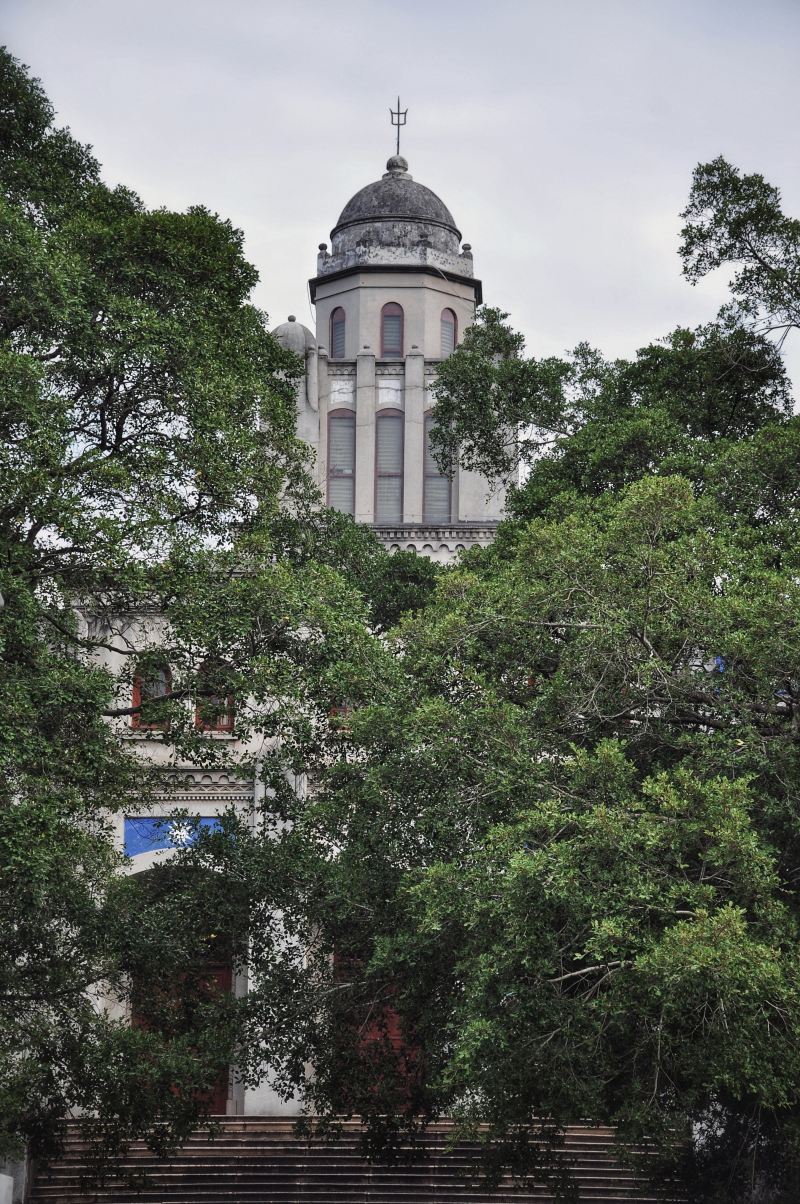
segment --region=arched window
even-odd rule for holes
[[[348,410],[338,410],[331,413],[329,417],[328,438],[328,505],[349,515],[354,515],[355,453],[355,414]]]
[[[200,666],[197,676],[197,696],[195,718],[195,727],[204,731],[232,732],[234,726],[235,712],[234,699],[230,689],[230,671],[222,661],[206,661]]]
[[[428,523],[449,523],[451,519],[451,478],[441,472],[431,453],[430,434],[435,424],[434,415],[428,412],[425,416],[424,431],[424,475],[423,520]]]
[[[455,348],[457,335],[457,323],[456,316],[453,310],[447,308],[442,311],[441,320],[441,357],[446,358],[452,353]]]
[[[171,694],[172,688],[171,672],[167,664],[163,662],[137,667],[133,680],[132,697],[132,706],[139,708],[131,717],[131,724],[134,729],[143,730],[166,730],[168,723],[167,717],[158,714],[165,708],[158,706],[159,701]]]
[[[403,484],[404,414],[399,411],[394,410],[379,413],[376,420],[376,476],[375,521],[380,524],[396,524],[402,522]]]
[[[401,305],[395,303],[388,303],[381,309],[381,358],[403,356],[404,319]]]
[[[345,359],[345,337],[346,323],[345,312],[343,308],[338,307],[331,313],[330,326],[330,339],[331,357],[334,359]]]

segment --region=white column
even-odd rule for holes
[[[412,347],[405,360],[405,433],[404,456],[404,523],[421,523],[423,502],[424,402],[424,353],[417,347]]]
[[[356,377],[356,453],[355,476],[355,519],[368,525],[374,522],[375,466],[375,426],[376,392],[375,355],[370,352],[363,352],[357,356]]]
[[[328,442],[328,420],[330,389],[330,382],[328,372],[328,356],[324,348],[320,348],[318,355],[318,409],[319,435],[316,470],[317,474],[317,482],[325,500],[327,500]]]

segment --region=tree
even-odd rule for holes
[[[688,205],[682,216],[685,220],[680,251],[687,279],[694,284],[711,271],[723,266],[738,268],[730,286],[734,298],[724,312],[728,319],[738,324],[750,323],[763,332],[780,332],[780,342],[785,339],[791,329],[800,325],[800,221],[785,216],[781,209],[779,191],[757,174],[743,174],[721,156],[709,163],[699,165],[695,170]]]
[[[616,498],[582,502],[564,519],[520,523],[514,537],[447,578],[430,607],[400,626],[395,637],[399,657],[383,671],[381,691],[350,717],[346,756],[333,766],[288,843],[306,842],[304,893],[325,950],[346,949],[362,969],[348,987],[315,967],[318,1076],[308,1089],[319,1111],[351,1108],[369,1117],[385,1142],[388,1111],[399,1135],[431,1117],[454,1114],[472,1137],[488,1122],[491,1151],[519,1168],[527,1138],[538,1134],[539,1116],[558,1126],[585,1116],[616,1124],[624,1146],[647,1140],[668,1159],[689,1133],[706,1133],[686,1161],[697,1199],[739,1200],[752,1179],[797,1194],[798,1070],[797,745],[797,520],[776,555],[775,531],[762,537],[729,521],[712,500],[695,499],[689,481],[665,477],[634,483]],[[390,1038],[389,1011],[398,1015],[407,1046],[425,1078],[413,1087],[416,1119],[408,1112],[408,1069]],[[384,1010],[383,1035],[365,1046],[347,1036],[347,1007],[365,1024]]]
[[[36,1157],[53,1153],[72,1108],[101,1119],[96,1146],[101,1161],[141,1134],[162,1150],[193,1127],[220,1069],[233,1059],[242,1035],[242,1010],[231,1000],[208,995],[196,1005],[191,1025],[177,1023],[175,983],[201,987],[212,932],[240,959],[247,948],[248,902],[234,884],[179,864],[151,877],[148,889],[124,876],[110,827],[118,813],[146,814],[156,793],[170,793],[163,768],[191,762],[272,779],[284,790],[286,764],[272,749],[275,737],[308,730],[310,699],[366,636],[366,605],[341,574],[357,563],[364,576],[379,574],[380,546],[321,511],[295,431],[295,383],[301,365],[267,335],[264,317],[247,300],[257,275],[242,254],[242,234],[200,206],[181,213],[147,209],[129,189],[105,185],[91,152],[53,124],[53,110],[38,83],[5,51],[0,54],[0,381],[0,586],[5,604],[0,619],[0,765],[0,1155],[27,1145]],[[197,729],[193,700],[213,709],[220,695],[235,698],[235,733],[251,743],[239,758]],[[171,684],[155,702],[132,700],[131,685],[167,661]],[[161,744],[161,770],[138,755],[140,746],[128,739],[132,716],[155,726],[148,733]],[[226,842],[239,831],[232,815],[217,834],[199,834],[198,849]],[[124,1012],[134,1006],[142,1022],[131,1028]],[[150,982],[147,1001],[136,985]]]
[[[511,511],[533,515],[560,492],[597,494],[621,487],[647,473],[681,472],[702,484],[711,460],[723,456],[729,447],[771,425],[783,425],[791,414],[790,390],[780,352],[764,336],[720,321],[694,330],[679,328],[662,341],[641,349],[634,360],[605,361],[600,353],[581,343],[568,358],[524,359],[522,338],[511,330],[498,310],[483,310],[457,350],[441,367],[435,384],[438,420],[433,437],[443,466],[459,455],[465,467],[477,469],[491,478],[508,477],[523,465],[528,482],[519,493],[512,488]]]
[[[362,678],[355,707],[317,768],[318,788],[297,813],[284,850],[299,876],[307,929],[321,955],[297,971],[294,994],[310,1001],[305,1023],[273,1052],[291,1082],[303,1050],[313,1050],[317,1075],[304,1091],[323,1118],[348,1110],[366,1116],[374,1149],[417,1138],[431,1118],[454,1114],[463,1133],[485,1141],[488,1165],[546,1176],[561,1126],[584,1116],[616,1124],[624,1151],[643,1143],[698,1201],[794,1200],[800,1188],[798,821],[798,428],[779,351],[760,332],[724,319],[694,332],[680,329],[630,360],[608,363],[585,346],[565,360],[524,360],[520,338],[488,310],[438,374],[439,457],[503,476],[521,455],[530,470],[491,549],[474,551],[439,581],[431,602],[389,634],[378,675]]]

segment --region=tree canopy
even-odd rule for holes
[[[698,1200],[744,1201],[755,1185],[794,1200],[800,1184],[797,733],[800,698],[798,427],[779,350],[767,335],[796,325],[797,223],[783,216],[775,189],[719,160],[696,171],[682,248],[688,277],[737,263],[732,306],[700,330],[679,329],[629,359],[610,362],[584,344],[567,357],[525,358],[523,341],[498,310],[485,310],[438,373],[438,456],[499,477],[526,468],[495,543],[442,574],[413,557],[386,558],[372,535],[320,506],[294,433],[296,361],[273,342],[248,298],[255,279],[238,231],[206,210],[149,211],[129,189],[107,187],[89,150],[57,127],[42,88],[5,52],[0,58],[0,359],[3,441],[0,469],[0,708],[0,1108],[2,1148],[51,1152],[71,1108],[96,1117],[100,1159],[141,1134],[162,1150],[191,1129],[219,1070],[232,1061],[241,1080],[299,1094],[320,1124],[362,1114],[371,1152],[384,1152],[444,1114],[485,1144],[489,1168],[548,1174],[547,1149],[568,1121],[587,1117],[616,1124],[625,1149],[649,1142]],[[228,814],[144,882],[125,875],[111,826],[165,790],[164,769],[190,763],[246,774],[259,787],[253,815]],[[170,982],[202,973],[218,942],[249,978],[245,998],[198,996],[189,1027],[179,1022]],[[198,731],[193,703],[226,709],[247,753]],[[156,702],[131,702],[136,672],[170,662],[170,686]],[[152,721],[158,767],[131,737],[131,715]]]
[[[385,555],[374,537],[322,509],[308,473],[307,453],[295,436],[295,383],[302,366],[266,332],[265,317],[248,300],[257,275],[243,255],[241,232],[200,206],[181,213],[150,209],[128,188],[107,186],[91,151],[54,124],[53,109],[38,83],[4,50],[0,55],[0,426],[0,584],[4,605],[0,618],[0,766],[0,1154],[27,1146],[39,1157],[57,1148],[63,1120],[73,1109],[103,1118],[100,1156],[142,1134],[161,1148],[191,1128],[220,1069],[232,1060],[241,1027],[230,1000],[207,1000],[184,1031],[169,1026],[174,1003],[166,988],[150,992],[157,1012],[132,1029],[127,1022],[138,982],[197,974],[213,931],[242,950],[247,921],[240,894],[216,877],[164,871],[155,890],[126,877],[113,826],[121,813],[146,814],[157,794],[170,796],[164,767],[233,765],[229,747],[198,732],[192,700],[236,696],[235,734],[266,750],[281,730],[308,729],[308,697],[323,688],[337,658],[366,638],[369,607],[345,576],[381,595]],[[156,705],[132,701],[132,681],[167,660],[171,685]],[[162,751],[160,770],[131,738],[131,717],[156,723],[147,733]],[[258,763],[283,786],[285,769],[266,756]],[[257,769],[251,754],[232,768],[252,781]]]
[[[763,331],[725,314],[699,331],[680,329],[626,361],[609,362],[584,345],[565,360],[524,360],[521,338],[492,310],[485,311],[441,370],[436,387],[440,456],[501,477],[524,460],[528,469],[492,548],[473,551],[440,579],[431,602],[388,634],[378,680],[362,677],[353,709],[317,770],[317,784],[285,836],[286,858],[301,875],[307,939],[323,954],[296,972],[295,997],[315,1000],[302,1025],[273,1051],[289,1082],[304,1050],[313,1050],[316,1076],[302,1088],[322,1116],[351,1111],[367,1116],[376,1146],[418,1134],[427,1119],[449,1115],[486,1144],[488,1164],[546,1175],[547,1154],[532,1139],[585,1116],[615,1124],[624,1148],[645,1144],[696,1200],[795,1199],[800,1181],[798,875],[798,426],[780,353]]]

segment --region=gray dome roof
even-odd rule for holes
[[[289,315],[288,320],[274,329],[271,333],[284,348],[302,356],[308,348],[316,348],[316,340],[314,335],[308,328],[297,322],[295,315]]]
[[[332,238],[341,230],[351,225],[384,221],[421,222],[446,228],[454,233],[460,241],[461,235],[450,212],[438,196],[425,186],[416,182],[408,173],[406,160],[400,156],[393,156],[387,163],[387,172],[381,179],[366,186],[354,195],[344,208],[334,229],[331,233]]]

